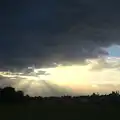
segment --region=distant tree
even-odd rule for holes
[[[16,94],[16,98],[15,98],[17,102],[22,102],[24,98],[24,95],[22,91],[17,91]]]
[[[7,87],[1,90],[1,92],[0,97],[2,101],[6,102],[10,102],[14,100],[15,96],[15,92],[14,88],[8,87]]]
[[[3,89],[0,91],[0,100],[4,102],[15,102],[22,101],[24,96],[23,92],[22,91],[18,91],[16,92],[14,88],[10,87],[7,87]]]
[[[110,93],[109,96],[119,96],[119,91],[112,91],[111,95]]]

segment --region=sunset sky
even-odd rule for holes
[[[0,14],[0,70],[0,87],[11,86],[18,90],[18,89],[23,90],[25,94],[28,94],[33,96],[38,95],[46,96],[55,95],[59,95],[70,94],[74,95],[83,94],[90,94],[94,92],[98,92],[101,94],[112,92],[110,91],[120,90],[120,45],[120,6],[119,8],[120,1],[118,0],[74,0],[19,0],[21,1],[13,0],[5,0],[0,3],[0,8],[2,12]]]

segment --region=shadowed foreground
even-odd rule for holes
[[[112,92],[111,94],[107,95],[103,95],[99,96],[98,94],[94,94],[90,96],[82,96],[74,97],[70,96],[52,97],[43,97],[45,98],[39,97],[34,97],[24,96],[23,92],[21,91],[15,91],[14,88],[8,87],[5,88],[0,90],[0,119],[7,120],[34,120],[38,119],[49,120],[78,120],[89,119],[93,119],[97,120],[98,119],[100,120],[112,118],[110,119],[119,119],[120,117],[119,113],[120,109],[120,96],[118,92]]]

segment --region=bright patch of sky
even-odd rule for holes
[[[118,45],[113,45],[105,49],[108,51],[109,55],[109,56],[114,57],[120,57],[120,46]]]

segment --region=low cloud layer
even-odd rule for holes
[[[96,59],[90,59],[86,61],[86,65],[70,65],[68,66],[60,65],[56,67],[48,68],[33,68],[32,72],[29,71],[28,73],[24,71],[24,73],[18,72],[17,73],[13,72],[2,72],[1,70],[0,76],[1,74],[0,83],[0,87],[12,86],[13,87],[17,90],[22,90],[26,94],[30,95],[31,96],[52,96],[71,95],[90,94],[94,92],[98,92],[102,94],[108,93],[112,91],[119,90],[120,82],[119,78],[120,78],[119,70],[120,64],[120,59],[116,58],[107,58],[107,57],[103,59],[102,58]]]

